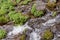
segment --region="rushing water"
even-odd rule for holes
[[[30,37],[29,40],[40,40],[41,39],[41,35],[40,37],[39,32],[43,32],[44,29],[45,31],[46,27],[47,29],[49,25],[50,26],[56,25],[54,24],[60,22],[60,16],[55,17],[57,18],[51,19],[49,20],[44,23],[41,24],[43,25],[40,29],[36,29],[34,30],[30,33]],[[25,29],[33,29],[27,25],[27,22],[25,25],[21,26],[20,25],[16,27],[15,25],[12,31],[7,34],[9,35],[13,35],[11,34],[16,35],[20,33],[21,35]],[[55,38],[52,40],[56,40],[56,36]],[[59,34],[58,36],[60,36]],[[57,20],[58,20],[58,21],[57,22]]]

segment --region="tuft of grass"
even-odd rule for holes
[[[0,29],[0,39],[2,39],[6,37],[7,33],[5,30]]]
[[[15,24],[19,24],[22,25],[27,21],[28,17],[21,14],[22,13],[17,13],[14,11],[12,11],[8,14],[11,21],[12,20]]]
[[[50,30],[46,30],[44,33],[42,38],[45,40],[52,40],[53,36],[53,34]]]
[[[1,16],[0,17],[0,24],[4,24],[8,22],[9,21],[7,17]]]
[[[44,15],[44,13],[41,9],[39,12],[36,8],[36,4],[35,3],[32,7],[31,11],[32,15],[34,15],[36,17],[40,17]]]

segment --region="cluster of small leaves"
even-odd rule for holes
[[[54,11],[52,16],[54,17],[58,14],[56,13],[58,12]]]
[[[42,38],[45,40],[52,40],[53,36],[53,34],[50,30],[46,30],[44,33]]]
[[[0,29],[0,39],[2,39],[6,37],[7,33],[5,30]]]
[[[14,0],[16,1],[10,0],[0,0],[0,15],[1,15],[14,10],[14,7],[16,4],[17,3],[22,0]]]
[[[14,0],[16,1],[12,0],[0,0],[0,25],[2,25],[8,22],[9,19],[5,16],[9,16],[7,15],[11,12],[9,11],[15,11],[14,7],[16,7],[14,6],[22,0]],[[18,20],[17,19],[17,21],[18,21]]]
[[[56,7],[56,2],[58,1],[54,0],[51,1],[51,0],[48,1],[47,6],[50,10],[53,10]],[[52,1],[53,1],[53,2]]]
[[[27,4],[29,4],[27,3],[33,0],[24,0],[24,2],[23,0],[21,4],[25,4],[23,5]]]
[[[36,5],[35,3],[32,7],[31,12],[35,17],[42,17],[40,16],[44,15],[44,13],[41,9],[40,11],[36,10]]]
[[[4,24],[8,22],[8,18],[4,16],[0,16],[0,24]]]
[[[20,24],[21,25],[25,23],[27,21],[28,17],[21,14],[22,13],[17,13],[14,11],[12,11],[8,14],[10,19],[11,20],[16,24]]]

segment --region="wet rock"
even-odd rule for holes
[[[8,32],[12,31],[13,29],[13,25],[2,25],[4,26],[0,26],[0,29],[3,29],[7,31]]]
[[[33,28],[39,28],[42,22],[43,24],[45,21],[45,20],[38,18],[34,19],[31,19],[28,21],[28,25]]]
[[[20,34],[13,36],[9,36],[4,39],[1,40],[25,40],[26,39],[26,35],[24,34]]]
[[[60,2],[58,2],[56,8],[57,12],[60,12]]]
[[[23,6],[18,6],[14,9],[18,12],[23,12],[21,13],[25,14],[29,13],[31,9],[31,5],[21,5]]]
[[[4,25],[3,28],[4,29],[8,32],[12,31],[13,29],[13,25]]]
[[[46,8],[46,4],[44,2],[40,1],[36,1],[36,9],[39,10],[44,10]]]
[[[60,40],[60,38],[54,38],[56,39],[52,39],[55,40]]]
[[[40,40],[40,38],[39,34],[35,33],[37,32],[32,32],[30,35],[30,40]]]
[[[50,0],[41,0],[46,3]]]

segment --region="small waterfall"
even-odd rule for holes
[[[40,35],[33,31],[30,35],[30,40],[40,40],[41,36],[40,38]]]
[[[42,23],[41,27],[38,29],[36,28],[32,30],[32,32],[28,35],[30,36],[29,40],[41,40],[41,36],[40,33],[43,33],[45,29],[50,27],[54,25],[56,25],[54,24],[59,22],[60,24],[60,16],[55,17],[57,18],[51,19],[50,19],[44,23]],[[25,29],[32,29],[32,28],[27,25],[28,21],[25,25],[21,26],[20,25],[18,26],[14,26],[13,30],[12,31],[7,34],[9,35],[13,35],[11,34],[16,35],[20,33],[21,35]],[[52,39],[55,40],[56,40],[56,38]],[[57,20],[58,20],[58,21],[57,22]],[[60,36],[60,35],[59,34],[59,36]]]
[[[31,28],[27,25],[27,22],[26,24],[22,26],[18,25],[19,26],[14,26],[14,27],[12,31],[7,34],[9,35],[13,35],[11,34],[16,35],[20,33],[21,35],[25,29],[33,29]]]

